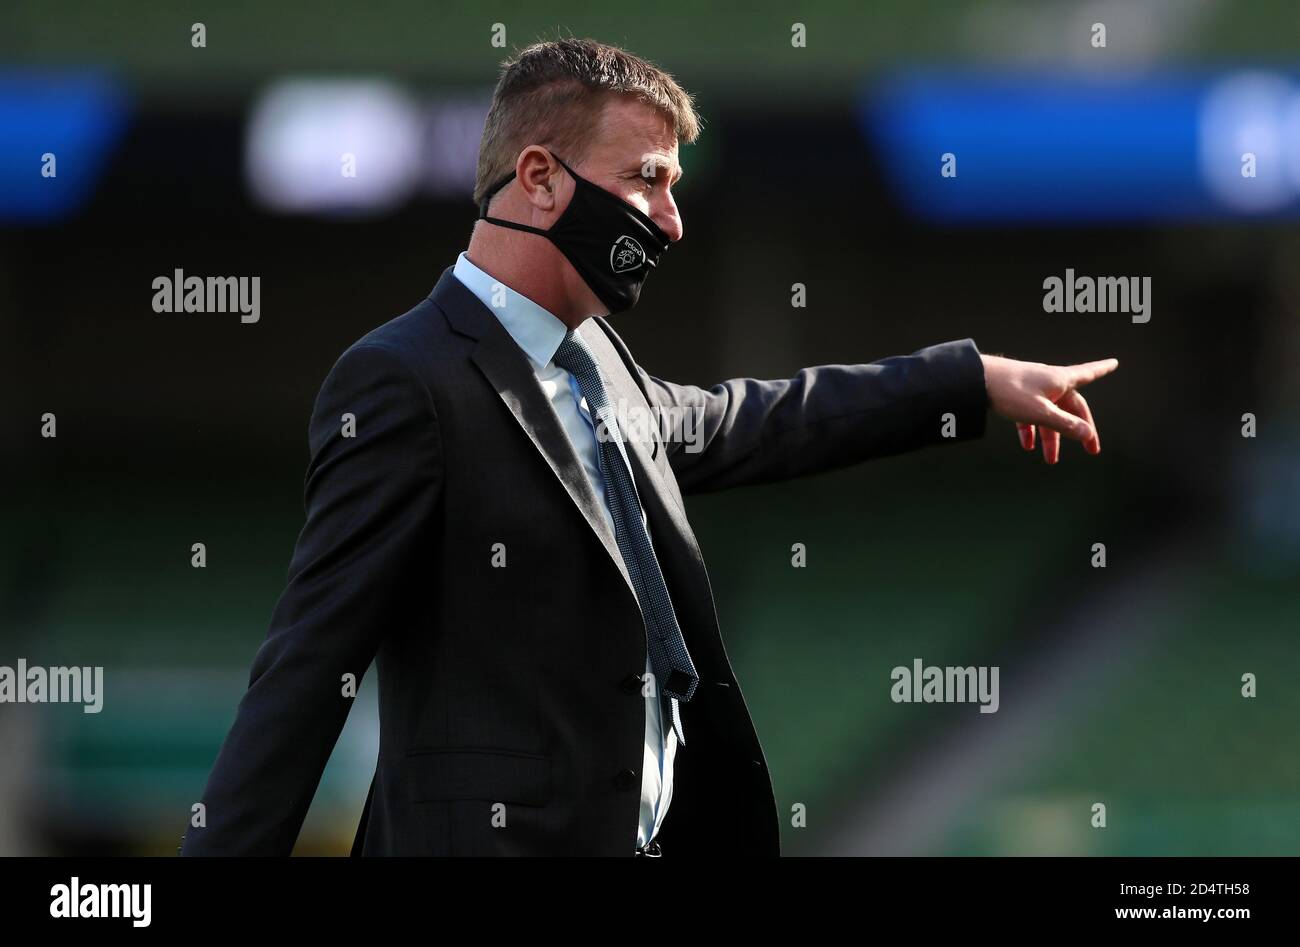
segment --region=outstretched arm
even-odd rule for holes
[[[669,460],[684,494],[773,481],[832,470],[873,458],[897,454],[933,444],[978,438],[984,433],[988,402],[980,353],[969,338],[870,363],[809,367],[784,380],[732,379],[707,388],[666,382],[635,368],[652,404],[683,419],[665,445]]]

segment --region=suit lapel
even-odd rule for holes
[[[635,597],[635,591],[598,497],[562,425],[525,355],[498,320],[453,274],[452,268],[447,268],[431,295],[457,331],[478,340],[471,357],[555,475],[563,488],[604,547]]]
[[[716,666],[725,666],[726,658],[712,650],[718,636],[695,633],[717,625],[711,589],[702,555],[686,516],[651,455],[652,447],[642,439],[629,436],[625,431],[624,442],[633,471],[639,498],[645,511],[658,561],[668,583],[682,632],[699,666],[700,650],[707,644]],[[588,320],[578,330],[596,355],[613,404],[623,403],[649,409],[649,405],[606,336],[593,320]]]
[[[447,268],[430,295],[456,331],[477,340],[471,357],[555,475],[612,560],[635,598],[635,590],[594,488],[527,358],[497,319]],[[702,555],[686,516],[651,455],[651,446],[624,432],[624,442],[660,564],[671,591],[680,626],[699,669],[730,667],[721,649],[711,589]],[[612,403],[649,407],[614,347],[594,320],[587,320],[578,330],[596,355]]]

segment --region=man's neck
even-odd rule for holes
[[[566,275],[579,280],[576,273],[566,274],[572,267],[545,238],[507,232],[503,234],[485,234],[482,227],[476,227],[466,252],[467,259],[494,279],[544,308],[571,329],[575,329],[592,314],[584,303],[575,299],[565,286]],[[523,241],[529,241],[539,245],[531,245]]]

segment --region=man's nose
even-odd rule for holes
[[[654,221],[666,234],[670,243],[676,242],[681,239],[684,233],[684,227],[677,207],[671,195],[667,195],[652,217]]]

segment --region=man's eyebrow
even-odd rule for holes
[[[647,166],[654,166],[657,174],[658,169],[669,170],[674,166],[669,158],[660,154],[647,154],[635,167],[637,173],[643,173]],[[678,164],[671,183],[676,183],[684,173],[684,169]]]

